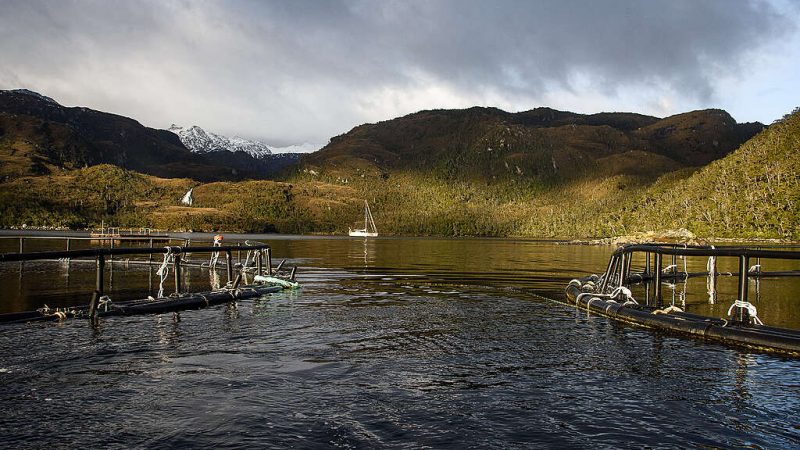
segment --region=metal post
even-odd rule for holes
[[[259,275],[263,275],[263,261],[264,257],[263,252],[262,250],[257,250],[256,252],[257,274]]]
[[[24,238],[20,237],[19,240],[19,253],[23,253],[24,245]]]
[[[104,255],[98,255],[97,260],[96,286],[96,290],[101,297],[104,292],[104,281],[105,263],[105,259]]]
[[[181,277],[180,270],[181,254],[175,254],[173,266],[174,271],[175,293],[179,294],[181,285]]]
[[[98,325],[97,313],[97,309],[100,297],[100,293],[96,290],[92,293],[92,297],[90,300],[88,313],[90,321],[92,325]]]
[[[226,258],[227,278],[228,282],[232,282],[232,270],[233,272],[232,265],[233,264],[231,250],[226,250]]]
[[[66,241],[66,251],[69,252],[70,250],[70,245],[71,243],[70,238],[67,238]],[[70,260],[70,259],[68,256],[67,259],[68,263]]]
[[[148,263],[152,262],[152,253],[148,253]],[[152,248],[153,246],[153,240],[152,236],[149,240],[149,247]]]
[[[241,264],[241,251],[239,248],[241,244],[240,242],[237,242],[237,263],[240,264]]]
[[[632,263],[633,261],[633,256],[635,256],[631,253],[629,257],[628,262],[625,268],[625,275],[626,281],[630,276]]]
[[[656,252],[655,255],[654,280],[654,299],[656,306],[660,308],[662,305],[661,280],[662,264],[662,257],[661,253]]]
[[[646,258],[645,265],[645,269],[644,274],[648,276],[651,272],[650,273],[651,257],[650,252],[646,252],[645,255],[645,260]]]
[[[600,294],[605,292],[611,277],[613,273],[612,269],[616,263],[617,257],[616,255],[612,255],[610,259],[602,282],[600,288]]]
[[[739,300],[743,302],[748,302],[749,278],[748,274],[749,262],[749,257],[741,254],[740,259],[739,269],[738,292]],[[743,322],[749,318],[745,316],[745,308],[735,308],[738,309],[738,317],[739,322]]]
[[[266,250],[267,258],[267,274],[268,276],[272,276],[272,261],[271,248],[267,248]]]

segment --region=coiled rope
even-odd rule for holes
[[[748,302],[736,299],[727,312],[727,316],[730,317],[732,312],[734,308],[742,308],[747,309],[749,315],[754,323],[758,325],[763,325],[763,322],[758,318],[756,306]]]
[[[166,250],[162,264],[158,269],[157,273],[160,277],[159,292],[158,290],[157,298],[162,298],[164,293],[164,282],[168,276],[169,272],[169,265],[174,259],[171,248],[167,245]]]
[[[108,308],[109,306],[112,302],[109,296],[108,295],[104,295],[99,298],[99,303],[97,308],[102,307],[104,308],[104,312],[108,312]]]

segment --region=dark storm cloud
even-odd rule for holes
[[[714,99],[717,78],[747,72],[747,56],[762,51],[795,31],[796,9],[790,5],[757,1],[512,1],[437,0],[425,1],[234,1],[228,2],[162,1],[22,1],[0,3],[0,88],[18,87],[22,82],[58,99],[133,115],[151,125],[167,126],[170,122],[197,123],[220,131],[292,141],[324,138],[363,121],[383,119],[417,109],[497,102],[506,107],[525,109],[561,93],[612,99],[635,92],[654,98],[667,92],[696,105]]]

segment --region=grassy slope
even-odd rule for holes
[[[566,237],[610,236],[641,231],[684,227],[700,235],[747,237],[800,237],[799,184],[800,113],[796,113],[747,142],[738,151],[700,170],[684,169],[665,174],[655,182],[624,173],[603,178],[593,178],[550,184],[522,177],[511,177],[493,182],[482,180],[454,180],[409,169],[344,180],[299,173],[286,182],[261,181],[200,183],[186,179],[163,179],[102,165],[45,176],[21,175],[0,184],[0,226],[28,225],[82,227],[105,223],[123,226],[147,226],[176,230],[212,230],[299,233],[343,233],[362,219],[361,199],[369,199],[381,234]],[[179,206],[178,199],[191,186],[195,186],[195,206]]]

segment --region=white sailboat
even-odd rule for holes
[[[378,233],[367,201],[365,199],[364,215],[365,213],[364,222],[364,229],[349,229],[349,236],[360,237],[377,237]]]

